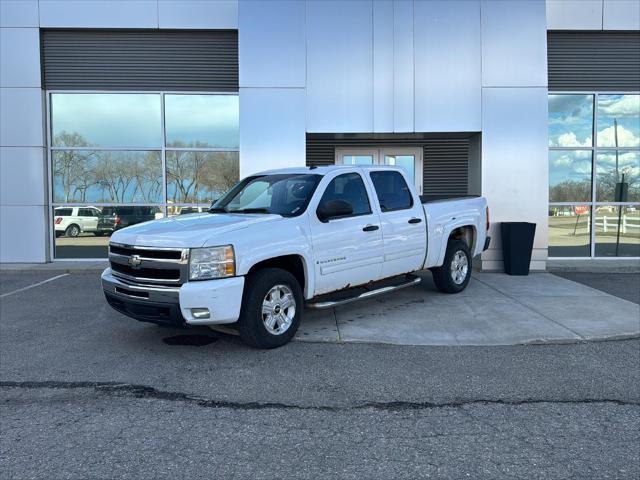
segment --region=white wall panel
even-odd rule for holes
[[[390,21],[393,17],[394,5],[392,0],[378,0],[373,2],[373,132],[393,132],[394,128],[394,23]]]
[[[238,0],[158,0],[158,6],[159,28],[190,29],[234,29],[238,28]]]
[[[545,1],[541,0],[523,0],[517,1],[483,0],[481,4],[482,52],[482,86],[547,86],[546,27]]]
[[[40,147],[0,147],[0,205],[46,205],[46,191],[45,162],[44,149]]]
[[[0,27],[38,27],[38,4],[37,0],[0,0]]]
[[[480,4],[477,0],[452,2],[446,1],[416,2],[414,15],[415,35],[415,130],[419,132],[458,131],[481,131],[481,57]]]
[[[640,30],[640,1],[636,0],[604,0],[603,25],[604,30]]]
[[[240,88],[240,178],[262,170],[305,165],[305,96],[304,89]]]
[[[305,2],[293,0],[277,0],[259,1],[241,0],[239,6],[239,75],[240,87],[304,87],[306,75],[305,20]]]
[[[394,27],[394,132],[414,132],[414,75],[413,12],[414,4],[413,0],[395,0],[394,5],[393,23]]]
[[[40,0],[40,26],[44,28],[52,27],[59,28],[67,27],[72,28],[158,28],[158,4],[156,0],[98,0],[86,1],[64,0]]]
[[[40,87],[41,83],[39,37],[39,30],[35,28],[0,28],[0,87]]]
[[[551,30],[602,30],[603,0],[546,0],[546,6],[547,28]]]
[[[0,262],[45,262],[47,245],[45,230],[45,216],[46,206],[0,206],[0,251]],[[19,228],[7,228],[7,226],[19,226]]]
[[[536,258],[544,258],[547,245],[547,211],[548,189],[547,134],[547,88],[484,88],[482,94],[483,103],[482,108],[483,133],[482,142],[482,193],[487,199],[491,211],[492,231],[492,239],[491,251],[483,255],[483,259],[493,260],[499,256],[499,223],[505,221],[525,221],[537,223],[534,248],[541,251],[536,253]]]
[[[311,0],[307,4],[307,132],[371,132],[373,128],[373,79],[372,4],[371,0],[317,1]]]
[[[0,88],[0,146],[43,146],[43,102],[42,91],[38,88]]]

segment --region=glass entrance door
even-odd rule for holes
[[[423,163],[422,154],[422,149],[418,148],[401,147],[353,148],[346,147],[336,149],[336,164],[351,165],[392,165],[401,167],[406,170],[409,178],[413,180],[418,193],[422,194]]]

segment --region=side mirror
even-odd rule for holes
[[[352,204],[344,200],[329,200],[331,201],[322,202],[319,206],[316,213],[320,221],[324,223],[328,222],[331,219],[338,217],[350,215],[353,213],[353,209]]]

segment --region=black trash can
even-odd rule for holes
[[[529,271],[536,226],[536,223],[520,222],[501,222],[502,249],[505,272],[510,275],[528,275]]]

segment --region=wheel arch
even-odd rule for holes
[[[458,224],[450,225],[446,231],[442,238],[447,240],[442,242],[438,259],[438,265],[442,265],[446,252],[447,246],[452,239],[459,239],[466,243],[472,257],[475,250],[475,244],[477,241],[477,234],[476,227],[471,223],[465,222]]]
[[[260,260],[252,265],[247,271],[247,275],[265,268],[279,268],[287,271],[293,275],[298,281],[303,292],[304,298],[309,298],[308,293],[312,291],[313,287],[310,283],[309,269],[304,257],[299,254],[285,254]]]

